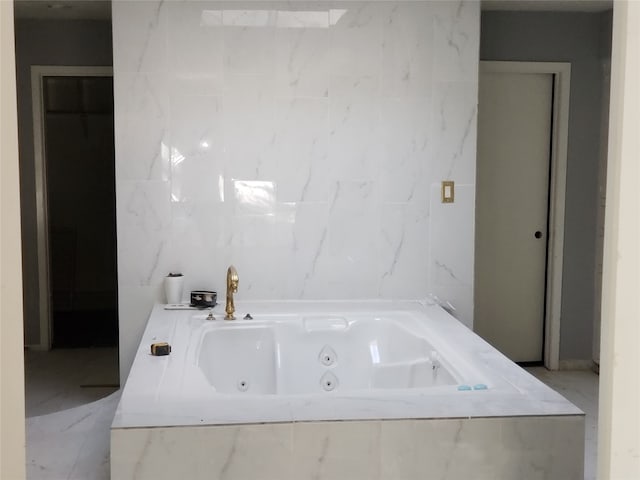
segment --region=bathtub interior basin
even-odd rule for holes
[[[244,323],[217,323],[204,326],[194,360],[207,381],[219,394],[291,395],[385,389],[421,389],[460,383],[460,375],[443,359],[435,346],[424,336],[403,326],[399,319],[368,315],[351,315],[347,318],[338,316],[311,316],[280,319],[270,318]]]

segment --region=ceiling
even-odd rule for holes
[[[15,18],[48,19],[78,19],[111,20],[111,0],[15,0]],[[483,10],[551,11],[567,11],[600,12],[613,8],[613,0],[481,0]]]
[[[34,19],[67,20],[87,19],[92,20],[111,20],[111,0],[15,0],[15,17],[21,19],[25,18]]]

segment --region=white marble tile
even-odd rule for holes
[[[224,277],[229,260],[227,255],[232,229],[230,217],[226,212],[228,205],[220,203],[214,203],[202,201],[176,203],[172,205],[172,218],[171,237],[168,257],[165,266],[166,271],[181,271],[184,275],[183,299],[187,301],[190,290],[217,290],[219,294],[218,301],[220,302],[223,295]]]
[[[276,30],[276,91],[278,96],[293,97],[327,97],[329,88],[328,39],[328,26],[329,11],[318,4],[318,10],[309,12],[283,11],[278,12],[279,24],[286,20],[296,27],[281,27]],[[325,27],[315,27],[306,20],[309,14],[313,15],[312,19]]]
[[[165,77],[158,74],[123,73],[114,76],[114,95],[118,100],[115,107],[116,123],[115,135],[116,175],[117,181],[130,180],[169,180],[169,161],[170,157],[168,127],[168,91]]]
[[[181,474],[193,479],[224,478],[239,480],[248,478],[283,479],[422,479],[426,473],[434,478],[454,480],[471,477],[482,480],[511,480],[515,478],[563,480],[581,480],[581,465],[575,465],[581,455],[564,444],[573,436],[579,434],[580,422],[570,417],[551,419],[538,416],[534,418],[480,419],[460,419],[353,422],[306,422],[294,424],[140,429],[115,429],[112,434],[112,474],[118,479],[141,478],[169,479]],[[533,421],[536,425],[522,437],[511,433],[528,429]],[[558,449],[549,448],[550,442],[558,445]]]
[[[273,215],[276,209],[276,184],[274,181],[256,180],[231,180],[231,186],[232,190],[226,201],[231,203],[233,207],[234,220],[245,217],[260,217]],[[259,241],[259,239],[246,239],[250,242],[254,242]],[[271,224],[265,223],[266,227]],[[252,244],[246,246],[252,246]]]
[[[419,204],[381,204],[380,209],[380,247],[378,276],[380,283],[379,287],[380,297],[405,298],[419,298],[425,295],[426,287],[428,280],[428,255],[414,255],[424,247],[424,238],[429,238],[429,219],[426,207]]]
[[[176,151],[173,160],[172,169],[171,196],[172,208],[176,205],[192,205],[196,204],[210,207],[219,205],[224,197],[224,165],[222,156],[215,156],[208,152],[198,152],[193,156],[183,156]],[[198,158],[198,155],[213,155],[208,158]]]
[[[239,1],[238,10],[225,9],[223,16],[224,27],[223,31],[224,43],[224,70],[230,74],[268,74],[272,77],[275,73],[276,29],[275,24],[276,14],[275,10],[268,10],[269,2],[264,2],[265,9],[243,9]]]
[[[112,477],[123,480],[139,478],[171,479],[177,477],[201,480],[213,478],[245,479],[258,477],[265,480],[280,480],[290,478],[291,431],[293,427],[287,423],[278,425],[248,425],[242,426],[157,429],[117,429],[112,431],[112,447],[111,470]]]
[[[174,96],[183,95],[210,96],[216,96],[221,97],[224,93],[224,72],[216,73],[184,72],[175,71],[168,74],[170,89],[170,94]]]
[[[432,147],[431,158],[432,178],[437,181],[444,180],[453,180],[462,184],[475,184],[475,162],[477,131],[477,83],[465,82],[454,82],[450,83],[435,83],[433,93],[432,124]]]
[[[379,173],[380,197],[382,202],[413,202],[420,194],[420,189],[424,187],[424,180],[429,172],[430,120],[429,112],[431,105],[428,99],[417,99],[385,99],[381,101],[381,124],[380,128],[381,150],[380,169]]]
[[[503,477],[490,475],[495,472],[495,464],[499,457],[499,448],[483,448],[482,443],[496,445],[500,430],[500,420],[476,419],[469,420],[455,419],[443,419],[430,421],[409,421],[383,422],[381,436],[381,462],[383,479],[418,478],[427,471],[436,478],[449,479],[463,478],[471,474],[473,478],[498,480]]]
[[[170,152],[173,182],[177,166],[186,159],[211,159],[221,162],[224,149],[224,122],[222,98],[209,96],[178,95],[171,98],[171,106],[170,137],[171,137]]]
[[[375,98],[361,99],[350,97],[331,97],[329,104],[329,167],[331,177],[338,180],[377,180],[382,155],[380,133],[380,111],[378,102]]]
[[[437,296],[442,300],[450,303],[456,308],[456,317],[471,328],[473,315],[473,304],[472,299],[474,255],[474,211],[475,187],[471,185],[455,184],[455,202],[451,204],[441,203],[441,184],[431,185],[431,198],[429,236],[429,291]]]
[[[80,348],[76,349],[56,349],[48,351],[38,351],[30,350],[25,352],[25,389],[26,417],[34,417],[65,410],[98,400],[113,392],[119,384],[118,371],[118,353],[116,348]],[[93,321],[88,316],[87,321]]]
[[[378,202],[378,190],[375,182],[367,181],[338,181],[331,186],[328,223],[329,231],[329,252],[332,264],[332,275],[329,281],[332,286],[332,293],[339,298],[370,298],[375,295],[377,283],[375,263],[370,260],[378,255],[378,246],[379,219],[375,207]]]
[[[126,315],[127,321],[119,322],[119,330],[120,372],[121,384],[125,383],[135,356],[145,324],[152,308],[148,306],[158,302],[165,302],[164,293],[161,286],[128,286],[120,283],[118,292],[119,300],[119,315],[121,319]]]
[[[222,72],[224,47],[223,36],[223,13],[217,2],[209,1],[185,2],[168,2],[167,9],[168,22],[167,35],[167,48],[168,60],[171,70],[179,72],[200,73]],[[202,46],[202,48],[194,48],[194,46]]]
[[[112,15],[114,50],[114,70],[118,72],[165,72],[167,68],[167,3],[162,0],[136,1],[124,1],[115,2],[112,7]]]
[[[369,102],[374,100],[379,94],[379,79],[377,75],[349,75],[342,72],[332,72],[329,81],[329,96],[333,99],[351,99]]]
[[[330,265],[328,259],[329,232],[328,223],[329,207],[328,203],[299,203],[296,208],[291,251],[287,261],[287,289],[286,298],[307,298],[308,296],[321,298],[327,282],[330,278]]]
[[[127,182],[121,181],[117,187],[118,229],[120,233],[118,240],[118,269],[119,285],[145,286],[158,284],[167,273],[163,267],[167,253],[171,222],[170,182],[161,181],[139,182]]]
[[[383,5],[385,16],[385,20],[382,31],[381,94],[385,96],[396,97],[426,97],[430,96],[432,85],[432,68],[434,47],[433,20],[433,2],[390,2]]]
[[[64,479],[81,480],[109,480],[109,429],[117,403],[120,397],[119,391],[101,400],[43,416],[28,418],[26,422],[27,440],[27,476],[32,480]],[[64,370],[57,370],[58,375],[64,374]]]
[[[596,480],[597,454],[598,400],[598,391],[599,379],[597,374],[591,371],[550,371],[543,367],[533,367],[526,370],[569,400],[585,412],[585,480]]]
[[[226,79],[224,103],[225,146],[226,158],[225,170],[226,176],[231,179],[250,180],[274,180],[276,172],[276,159],[273,143],[275,139],[275,126],[276,108],[273,78],[265,75],[227,75]]]
[[[120,395],[117,393],[104,401],[99,409],[93,414],[96,418],[94,428],[87,435],[84,443],[69,474],[69,480],[106,480],[110,478],[110,427],[115,409]]]
[[[438,81],[477,81],[477,68],[474,64],[479,57],[479,41],[478,43],[480,25],[478,18],[481,3],[473,0],[456,0],[454,1],[439,1],[431,3],[434,15],[433,62],[433,80]]]
[[[380,440],[381,422],[325,422],[317,423],[311,422],[294,424],[293,431],[293,446],[292,469],[296,479],[307,479],[328,480],[346,478],[353,480],[372,480],[380,478]]]
[[[277,197],[279,202],[318,201],[328,201],[329,193],[329,173],[326,167],[328,159],[328,139],[327,135],[328,107],[326,99],[297,98],[299,99],[278,100],[276,107],[276,130],[274,148],[277,152]]]
[[[578,417],[551,418],[547,417],[514,417],[501,419],[475,419],[459,420],[449,419],[425,421],[399,421],[382,423],[381,443],[383,479],[420,478],[427,471],[436,478],[449,479],[472,478],[490,480],[510,480],[514,478],[540,479],[547,478],[559,480],[568,479],[578,480],[582,478],[581,453],[571,446],[571,438],[581,438],[580,431],[582,420]]]
[[[380,5],[376,2],[339,2],[330,11],[329,17],[330,27],[329,31],[330,51],[330,68],[332,73],[346,74],[359,76],[366,75],[378,75],[380,70],[381,42],[381,29],[383,18]]]
[[[28,478],[33,478],[57,480],[62,478],[67,479],[70,471],[69,459],[72,458],[72,464],[81,451],[86,438],[85,434],[79,433],[57,433],[50,435],[40,435],[36,438],[27,439],[27,474]]]
[[[239,292],[235,297],[239,301],[244,298],[265,298],[282,299],[284,290],[279,279],[274,282],[274,276],[281,277],[286,269],[283,268],[284,252],[274,247],[248,248],[232,248],[229,255],[230,261],[241,273]]]
[[[576,417],[569,417],[562,419],[548,419],[538,418],[522,418],[515,421],[503,420],[500,441],[503,447],[505,468],[512,472],[519,478],[544,478],[576,480],[582,480],[584,476],[583,466],[584,452],[584,419]]]

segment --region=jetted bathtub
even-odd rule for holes
[[[365,472],[359,477],[352,468],[325,478],[424,478],[413,464],[431,456],[453,455],[450,443],[458,443],[461,430],[472,429],[479,456],[468,451],[455,463],[476,478],[509,479],[515,470],[500,465],[485,476],[477,474],[484,457],[511,448],[536,468],[561,464],[548,478],[579,479],[582,469],[583,414],[579,409],[515,365],[437,305],[426,302],[308,302],[239,302],[235,321],[225,321],[221,306],[212,311],[215,320],[208,319],[208,311],[174,311],[157,304],[150,317],[112,425],[112,478],[145,478],[140,468],[151,478],[168,478],[174,461],[183,466],[173,474],[185,472],[180,455],[196,455],[189,478],[285,479],[306,478],[294,474],[298,460],[311,452],[324,462],[331,454],[329,445],[343,445],[335,456],[362,456],[358,469],[378,465],[378,470]],[[396,439],[386,444],[427,445],[429,451],[411,455],[415,477],[401,469],[381,477],[384,437],[391,428]],[[511,428],[518,430],[535,419],[529,428],[539,429],[534,446],[503,434]],[[361,428],[371,432],[358,441],[374,438],[378,446],[360,454],[352,451],[359,442],[343,442]],[[150,356],[150,344],[167,341],[173,347],[170,356]],[[323,447],[305,444],[305,428],[329,442]],[[271,459],[255,463],[255,449]],[[216,444],[232,457],[215,457]],[[432,432],[439,441],[425,439],[424,428]],[[169,451],[177,448],[187,449],[174,459]],[[215,474],[201,466],[209,461]],[[540,454],[542,465],[529,458]],[[232,461],[235,474],[228,473]]]
[[[479,382],[485,378],[474,367],[458,362],[457,368],[440,353],[444,346],[431,336],[424,323],[405,312],[388,312],[383,314],[367,313],[312,315],[255,315],[253,320],[234,322],[206,322],[206,315],[197,315],[191,321],[196,324],[196,345],[188,359],[189,365],[198,367],[204,379],[216,393],[234,395],[314,395],[332,392],[344,394],[374,392],[381,395],[386,390],[427,389],[444,392],[465,383],[473,383],[476,389],[486,389],[487,385]]]

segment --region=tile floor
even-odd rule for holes
[[[27,479],[32,480],[109,480],[109,428],[121,393],[111,388],[83,388],[78,385],[102,385],[115,383],[117,376],[117,363],[114,371],[109,359],[114,356],[105,349],[88,349],[84,353],[78,350],[54,351],[48,354],[40,352],[28,352],[26,356],[27,412]],[[562,394],[586,413],[585,466],[585,480],[596,480],[595,465],[596,461],[598,376],[591,371],[572,371],[550,372],[542,367],[526,369],[542,381]]]
[[[109,455],[110,427],[120,395],[118,388],[118,353],[116,348],[92,348],[85,349],[53,350],[49,352],[25,351],[25,369],[27,460],[27,478],[35,480],[109,480]]]
[[[46,352],[29,350],[25,351],[25,366],[26,416],[30,417],[47,414],[90,403],[116,391],[119,385],[118,348],[79,348],[77,349],[59,349]]]
[[[597,441],[598,405],[598,375],[591,371],[558,371],[552,372],[543,367],[526,368],[530,373],[562,395],[584,411],[586,415],[585,422],[585,480],[596,480]]]

